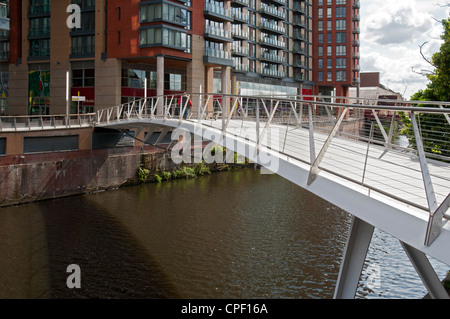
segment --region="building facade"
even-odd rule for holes
[[[8,55],[0,66],[8,80],[8,93],[3,112],[9,115],[65,114],[66,108],[66,74],[69,70],[71,96],[84,96],[84,102],[72,102],[70,113],[86,113],[146,96],[185,92],[222,94],[281,95],[314,94],[316,81],[316,24],[314,15],[317,1],[307,0],[150,0],[18,0],[10,3],[11,30],[4,40],[8,45]],[[353,84],[353,73],[348,72],[344,86]],[[353,8],[354,0],[347,0],[345,8]],[[80,6],[79,16],[72,5]],[[349,11],[347,21],[351,21],[353,13]],[[320,86],[331,83],[317,81]],[[346,31],[353,35],[353,26]],[[333,0],[334,6],[343,0]],[[352,59],[346,66],[354,65]]]
[[[350,87],[357,87],[360,80],[359,74],[360,70],[360,53],[359,49],[360,45],[359,34],[360,36],[360,29],[359,25],[360,19],[359,11],[360,7],[360,0],[316,0],[314,4],[313,26],[314,30],[313,49],[314,63],[313,67],[314,71],[313,81],[316,83],[314,93],[316,95],[323,95],[348,96]]]

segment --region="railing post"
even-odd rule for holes
[[[429,211],[433,212],[437,210],[437,203],[434,190],[429,171],[426,157],[424,149],[421,135],[414,112],[411,112],[411,119],[413,127],[414,135],[419,159],[421,170],[423,180],[427,199],[428,203]]]
[[[315,155],[315,151],[314,132],[313,118],[312,109],[312,105],[310,104],[308,104],[308,118],[309,124],[308,122],[309,130],[309,137],[310,157],[310,161],[311,165],[313,164],[316,157]]]

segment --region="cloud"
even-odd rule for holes
[[[369,37],[374,42],[382,45],[391,44],[395,44],[410,43],[419,37],[432,31],[432,20],[430,14],[421,14],[414,8],[413,8],[408,4],[405,6],[398,7],[393,10],[372,13],[368,18],[368,22],[365,31]]]
[[[423,47],[423,54],[429,59],[438,51],[442,42],[440,36],[443,30],[441,20],[449,17],[450,9],[437,6],[437,2],[443,0],[361,0],[361,32],[360,36],[361,42],[361,72],[380,72],[381,82],[393,90],[404,94],[404,98],[408,98],[417,91],[426,87],[427,83],[426,77],[416,74],[413,70],[429,69],[430,65],[421,57],[419,45],[426,43]]]

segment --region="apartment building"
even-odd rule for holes
[[[8,80],[9,68],[8,64],[9,56],[9,31],[10,27],[9,14],[9,0],[4,0],[0,2],[0,116],[6,114],[7,112],[8,101],[7,97],[8,91]]]
[[[11,30],[8,36],[8,56],[1,66],[7,80],[8,93],[3,112],[10,115],[37,114],[64,114],[66,109],[66,72],[70,74],[70,96],[83,96],[83,102],[72,102],[70,113],[89,112],[146,96],[185,92],[205,92],[219,94],[283,95],[312,94],[316,89],[315,29],[314,14],[317,1],[304,0],[80,0],[17,0],[10,3]],[[347,74],[345,85],[351,85],[353,74]],[[333,0],[333,8],[341,5],[342,0]],[[347,0],[346,8],[352,8],[353,0]],[[79,6],[81,12],[74,11],[72,4]],[[320,85],[331,84],[323,80]]]
[[[314,59],[313,67],[314,71],[313,81],[316,83],[314,93],[315,94],[343,96],[348,96],[350,87],[357,87],[359,83],[360,62],[359,41],[360,29],[359,25],[360,19],[359,11],[360,5],[360,0],[318,0],[313,3],[314,11],[313,19],[314,23],[313,53]]]

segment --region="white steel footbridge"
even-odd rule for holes
[[[160,144],[166,135],[171,133],[171,144],[167,148],[172,151],[172,157],[187,161],[192,160],[191,145],[207,139],[245,157],[350,213],[353,219],[335,291],[334,298],[354,298],[374,228],[379,229],[398,239],[432,298],[450,298],[427,258],[432,257],[450,266],[450,227],[448,210],[450,203],[450,103],[389,100],[352,99],[345,97],[304,96],[289,97],[245,96],[198,94],[185,94],[147,98],[101,110],[84,118],[80,126],[90,124],[109,129],[145,131],[145,142],[155,133],[159,134],[155,144]],[[206,160],[211,150],[193,147],[194,160]],[[40,130],[46,126],[42,119],[37,126]],[[57,127],[53,121],[48,127]],[[10,129],[20,129],[11,124]]]

